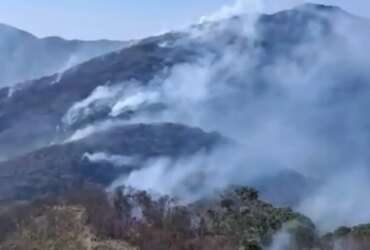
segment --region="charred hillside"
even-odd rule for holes
[[[155,158],[161,157],[175,160],[179,158],[193,155],[199,153],[205,154],[209,153],[218,146],[225,145],[229,142],[216,133],[207,133],[199,129],[173,124],[153,124],[149,125],[140,124],[136,125],[129,125],[112,129],[107,131],[102,131],[86,138],[79,140],[59,145],[53,145],[11,160],[0,163],[0,201],[31,200],[43,195],[62,193],[68,190],[81,187],[86,183],[95,183],[107,188],[114,180],[137,169],[144,167],[145,162]]]

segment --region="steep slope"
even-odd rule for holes
[[[106,184],[123,172],[115,172],[114,164],[108,164],[109,171],[90,171],[91,161],[107,158],[111,161],[130,159],[118,157],[128,153],[129,149],[144,157],[153,155],[176,158],[168,168],[159,164],[135,174],[134,182],[145,189],[153,189],[167,194],[165,187],[180,197],[184,188],[202,194],[234,184],[238,185],[251,184],[268,193],[268,199],[278,203],[298,203],[297,208],[311,216],[323,231],[330,231],[339,225],[353,225],[370,220],[369,209],[363,209],[359,216],[353,212],[363,206],[364,191],[369,189],[370,120],[367,115],[370,102],[370,61],[365,52],[369,49],[370,26],[368,20],[355,17],[337,8],[319,5],[304,5],[294,9],[263,16],[238,16],[225,20],[197,25],[185,30],[145,39],[128,48],[93,59],[63,72],[0,90],[0,153],[4,190],[3,199],[24,199],[52,190],[63,190],[69,183],[89,181]],[[235,141],[237,146],[185,164],[177,159],[184,155],[195,155],[208,144],[208,134],[195,132],[190,127],[198,127],[205,131],[214,131]],[[141,124],[155,130],[155,124],[168,122],[184,127],[192,133],[177,127],[171,134],[148,132]],[[116,142],[115,128],[126,130],[128,125],[137,128],[123,135],[129,139]],[[196,142],[191,152],[172,155],[176,143],[186,148]],[[142,181],[142,176],[153,176],[157,179],[147,184]],[[266,189],[260,183],[277,183]],[[108,143],[98,134],[107,132]],[[343,191],[343,197],[337,198],[337,190]],[[88,164],[81,164],[81,158],[88,159]],[[187,135],[176,139],[177,132]],[[340,209],[333,208],[337,203],[341,204]],[[120,155],[105,155],[113,152]]]
[[[57,37],[39,38],[29,33],[4,24],[0,24],[0,51],[1,55],[0,62],[0,86],[12,85],[19,82],[37,78],[54,73],[62,71],[77,64],[92,58],[112,51],[120,49],[128,45],[130,43],[106,40],[94,41],[67,40]]]
[[[266,77],[266,71],[274,68],[276,63],[283,61],[305,65],[319,59],[317,54],[328,45],[346,46],[347,38],[338,35],[335,28],[333,16],[344,15],[344,19],[353,25],[361,23],[361,27],[368,28],[368,22],[354,18],[334,8],[329,10],[322,7],[312,10],[312,5],[307,5],[296,9],[259,17],[255,25],[257,38],[251,45],[249,41],[249,34],[244,32],[246,22],[242,16],[219,22],[197,26],[180,33],[170,33],[162,36],[146,39],[131,47],[116,53],[109,54],[80,65],[65,72],[0,90],[0,158],[6,158],[29,151],[54,141],[64,127],[75,129],[93,122],[106,119],[121,118],[122,110],[117,114],[111,108],[128,93],[132,87],[139,88],[150,85],[159,86],[173,75],[173,71],[184,65],[199,65],[199,59],[211,60],[206,67],[220,67],[219,71],[231,71],[219,81],[233,83],[234,87],[241,88],[238,93],[242,94],[251,90],[250,95],[268,95],[269,93],[283,91]],[[357,83],[351,87],[355,92],[366,78],[365,72],[355,73],[341,80],[343,84],[337,83],[339,90],[332,94],[337,96],[351,79],[358,78]],[[76,124],[69,124],[65,124],[66,118],[75,104],[82,105],[85,101],[86,107],[71,115],[79,116]],[[217,65],[217,60],[222,60],[229,53],[233,57],[235,53],[242,55],[239,62],[234,60],[230,65]],[[230,97],[225,95],[224,99],[233,98],[235,103],[230,103],[228,109],[233,105],[242,106],[241,96]],[[249,73],[248,80],[249,84],[244,84],[243,72],[239,70],[243,65]],[[312,43],[310,56],[300,50],[304,45]],[[119,92],[120,94],[96,98],[101,92]],[[246,60],[250,55],[253,62],[252,68]],[[102,105],[95,99],[102,99]],[[157,101],[151,101],[155,104],[162,104]],[[209,72],[218,77],[216,72]],[[336,52],[328,50],[329,54]],[[315,47],[316,42],[321,45]],[[76,123],[76,118],[71,121]],[[229,70],[235,68],[235,72]],[[133,99],[138,100],[136,95]]]
[[[77,188],[88,182],[99,184],[106,187],[119,177],[141,168],[152,159],[160,157],[174,160],[199,153],[207,153],[217,146],[227,141],[216,133],[206,133],[199,129],[173,124],[155,124],[147,125],[139,124],[137,125],[129,125],[100,132],[83,139],[64,144],[51,146],[39,150],[18,158],[0,163],[0,202],[16,200],[29,200],[42,195],[57,193],[62,193],[66,190]]]
[[[364,198],[368,191],[370,135],[370,120],[367,115],[370,102],[370,61],[365,53],[370,32],[368,20],[355,17],[335,7],[308,4],[294,9],[257,17],[239,16],[217,22],[200,24],[183,31],[145,39],[128,48],[93,59],[63,72],[0,90],[0,188],[0,249],[52,248],[69,249],[140,249],[265,249],[309,250],[369,249],[369,226],[356,224],[370,221],[369,206]],[[245,183],[252,185],[262,192],[262,197],[279,205],[291,205],[311,216],[317,226],[306,217],[289,209],[275,207],[258,199],[258,192],[248,188],[224,188]],[[319,232],[328,232],[343,224],[348,225],[321,237]],[[122,185],[135,184],[146,191],[138,191]],[[23,39],[33,39],[31,34],[16,32]],[[232,147],[220,147],[230,142],[223,137],[233,138]],[[187,193],[192,193],[197,200],[188,202]],[[216,198],[210,194],[221,189],[221,196]],[[59,39],[47,38],[53,43],[62,43]],[[171,198],[179,198],[180,205]],[[96,188],[84,190],[86,186]]]

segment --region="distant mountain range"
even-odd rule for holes
[[[5,24],[0,24],[0,86],[9,85],[19,82],[37,78],[46,75],[62,71],[77,64],[97,56],[116,50],[120,49],[128,45],[128,42],[104,40],[91,41],[73,40],[68,40],[58,37],[53,37],[39,38],[30,33]]]

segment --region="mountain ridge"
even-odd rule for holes
[[[104,39],[92,41],[75,40],[67,40],[60,37],[50,37],[40,38],[26,31],[4,24],[0,24],[0,50],[2,57],[0,60],[0,86],[9,85],[28,80],[41,77],[50,74],[62,71],[74,65],[100,55],[129,46],[132,42],[114,41]]]

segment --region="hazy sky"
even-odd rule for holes
[[[214,13],[225,5],[230,5],[236,0],[58,0],[0,0],[0,22],[12,25],[30,32],[42,37],[52,35],[57,35],[68,38],[95,39],[104,38],[124,40],[146,36],[168,30],[182,27],[198,21],[201,16]],[[352,12],[360,15],[370,17],[370,0],[316,0],[316,2],[339,5]],[[305,2],[304,0],[264,0],[264,7],[269,11],[285,8]]]

